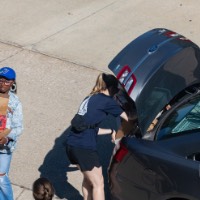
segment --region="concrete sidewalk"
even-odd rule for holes
[[[171,0],[167,1],[161,0],[104,0],[100,1],[88,0],[78,0],[74,1],[66,0],[43,0],[28,0],[24,1],[18,0],[2,1],[0,7],[0,60],[1,66],[9,66],[14,67],[17,73],[18,95],[23,103],[24,117],[24,131],[19,141],[17,149],[13,156],[10,172],[11,181],[13,185],[16,200],[32,199],[31,187],[34,180],[41,176],[48,176],[55,185],[58,197],[71,200],[82,200],[81,189],[81,175],[79,171],[69,164],[65,154],[64,145],[66,133],[71,119],[76,112],[80,102],[90,91],[98,74],[103,71],[109,72],[107,65],[121,49],[138,36],[151,29],[160,27],[170,29],[184,35],[196,43],[200,45],[199,27],[200,7],[199,1],[193,0]],[[107,162],[109,155],[106,150],[110,144],[106,146],[101,145]]]
[[[14,185],[13,186],[13,190],[15,199],[18,200],[33,200],[32,191],[29,189]]]

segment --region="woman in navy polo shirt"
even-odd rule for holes
[[[108,114],[117,117],[121,117],[127,121],[129,120],[126,114],[119,105],[112,97],[118,92],[118,80],[113,75],[109,74],[101,73],[98,77],[95,85],[90,95],[85,98],[79,107],[78,114],[84,116],[85,123],[92,125],[98,125],[95,127],[86,129],[81,132],[78,132],[72,128],[69,134],[67,144],[67,154],[71,163],[76,165],[81,171],[83,175],[82,191],[83,191],[84,200],[94,199],[95,200],[105,200],[104,189],[104,182],[102,172],[102,168],[97,151],[97,135],[111,134],[112,141],[115,141],[116,131],[111,129],[103,129],[98,126],[107,116]]]

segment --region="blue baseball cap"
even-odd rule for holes
[[[16,74],[14,70],[12,68],[8,67],[4,67],[0,69],[0,77],[3,77],[9,80],[15,80],[16,78]]]

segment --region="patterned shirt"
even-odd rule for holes
[[[9,99],[8,106],[10,109],[7,113],[7,122],[6,127],[11,129],[11,131],[8,135],[8,137],[12,139],[14,141],[11,141],[7,144],[9,145],[3,145],[5,146],[0,148],[0,153],[10,153],[14,151],[18,138],[22,132],[23,128],[23,118],[22,107],[21,103],[19,99],[14,93],[10,92],[9,93]]]

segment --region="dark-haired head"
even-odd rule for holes
[[[111,74],[107,74],[104,73],[102,74],[103,80],[105,82],[107,90],[108,89],[110,96],[113,96],[119,91],[118,86],[118,82],[117,78],[113,75]]]
[[[38,178],[33,184],[33,196],[35,200],[52,200],[53,197],[55,192],[54,188],[50,181],[46,178]]]

